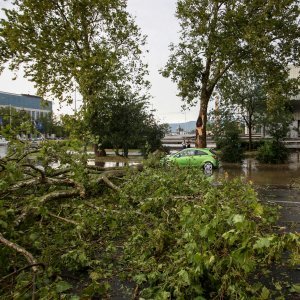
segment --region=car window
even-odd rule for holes
[[[188,150],[185,150],[181,151],[177,154],[180,155],[176,157],[184,157],[189,155],[188,152]]]
[[[195,155],[199,156],[203,155],[207,155],[208,154],[204,152],[199,150],[195,150]]]
[[[185,151],[185,155],[187,156],[191,156],[195,155],[195,150],[193,149],[189,149]]]
[[[213,149],[209,149],[209,150],[213,155],[217,155],[215,151]]]

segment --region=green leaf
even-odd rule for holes
[[[31,233],[29,237],[30,239],[30,240],[34,241],[39,237],[38,233],[34,232],[35,233]]]
[[[98,272],[91,272],[89,276],[93,281],[96,281],[102,278],[102,274],[101,274]]]
[[[194,256],[194,261],[197,265],[198,264],[202,262],[202,257],[201,253],[197,252]]]
[[[165,300],[170,299],[170,293],[166,291],[161,291],[157,294],[156,299]]]
[[[233,229],[230,230],[222,234],[222,236],[224,239],[228,239],[232,236],[231,235],[235,233],[235,230]]]
[[[298,293],[300,294],[300,283],[296,283],[298,284],[293,284],[290,290],[291,292]]]
[[[255,249],[267,248],[269,247],[271,242],[273,239],[273,237],[269,237],[265,238],[259,238],[256,242],[253,247]]]
[[[278,290],[282,290],[282,284],[281,286],[280,282],[276,282],[274,285],[277,291]]]
[[[243,215],[237,214],[233,216],[232,220],[234,224],[243,222],[245,218]]]
[[[72,284],[71,286],[68,282],[64,281],[60,281],[56,283],[56,290],[59,294],[60,293],[64,292],[72,288]]]
[[[8,224],[4,221],[0,220],[0,227],[1,227],[5,229],[7,228]]]
[[[181,279],[185,285],[190,285],[190,281],[188,272],[186,270],[182,270],[178,272],[178,274]]]
[[[270,293],[269,289],[268,289],[265,287],[263,287],[262,291],[259,298],[260,300],[264,300],[269,299],[270,295]]]
[[[261,216],[263,214],[264,210],[263,206],[259,203],[255,203],[257,204],[254,206],[254,212],[256,216]]]
[[[137,284],[140,284],[146,281],[146,276],[143,274],[139,274],[135,276],[133,277],[135,278],[133,278],[135,282],[136,280]]]

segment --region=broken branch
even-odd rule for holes
[[[111,189],[118,191],[120,190],[120,188],[114,184],[105,176],[101,176],[100,180],[101,180],[107,184]]]
[[[51,216],[67,223],[69,223],[75,225],[79,225],[78,223],[72,220],[58,216],[50,212],[47,212],[47,214]]]
[[[33,255],[26,250],[22,247],[4,238],[2,234],[0,232],[0,242],[12,249],[16,250],[19,253],[23,255],[26,259],[32,266],[32,270],[35,272],[39,271],[38,270],[37,265],[38,263],[33,256]]]
[[[55,191],[53,192],[48,194],[41,198],[40,203],[41,201],[41,204],[51,200],[63,198],[73,197],[81,195],[78,189],[73,189],[75,190],[71,190]]]

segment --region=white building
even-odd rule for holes
[[[26,111],[30,115],[32,120],[37,120],[41,117],[47,114],[52,113],[52,101],[43,101],[40,97],[31,95],[23,94],[19,95],[19,94],[8,93],[4,92],[0,92],[0,107],[11,107],[19,111]]]

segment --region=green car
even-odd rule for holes
[[[206,148],[188,148],[174,154],[166,156],[166,157],[162,159],[162,163],[165,164],[169,165],[170,164],[174,164],[180,166],[196,166],[202,168],[206,171],[212,171],[213,168],[217,168],[219,166],[219,162],[215,153],[212,149]]]

